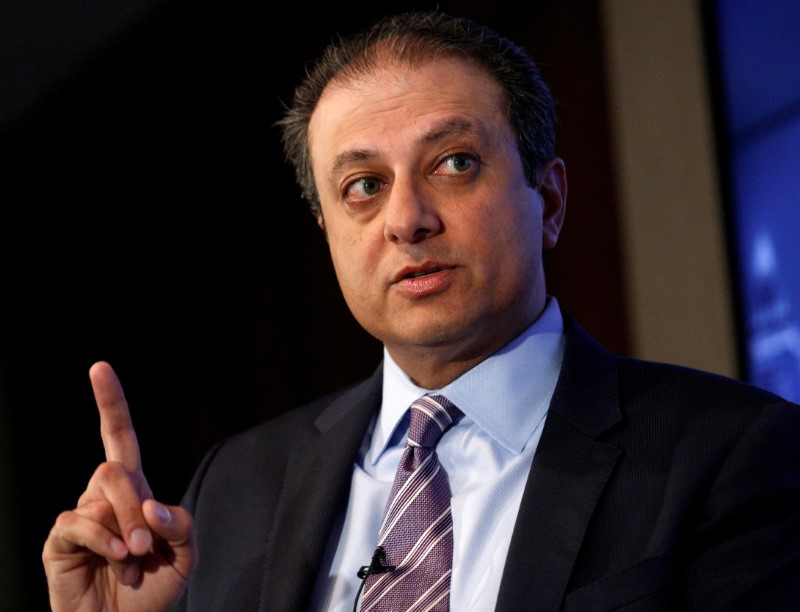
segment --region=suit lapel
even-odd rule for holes
[[[621,449],[595,439],[621,420],[617,396],[616,361],[565,314],[567,343],[562,370],[521,503],[495,611],[509,610],[556,611],[560,608],[591,514],[621,454]],[[380,368],[370,379],[335,399],[316,421],[318,436],[307,444],[297,446],[290,457],[269,540],[260,609],[264,611],[306,609],[334,520],[348,494],[353,464],[370,421],[380,406],[382,372]]]
[[[622,452],[619,448],[597,440],[598,436],[622,420],[618,403],[615,359],[601,348],[573,321],[565,314],[567,342],[561,373],[524,492],[507,559],[496,610],[558,611],[560,606],[588,524],[601,493]]]
[[[305,609],[314,586],[321,560],[324,555],[333,523],[348,495],[353,465],[370,421],[380,406],[382,371],[381,367],[371,378],[335,399],[321,414],[315,424],[318,434],[308,442],[295,448],[289,458],[270,537],[261,598],[261,611]]]

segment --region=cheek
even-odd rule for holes
[[[521,281],[529,280],[531,276],[538,273],[541,247],[541,228],[540,223],[537,219],[535,208],[531,202],[531,208],[515,211],[503,216],[496,216],[490,222],[491,232],[488,248],[492,250],[487,256],[495,263],[498,281],[515,285]]]
[[[528,259],[540,242],[541,224],[537,221],[535,207],[530,203],[530,207],[520,208],[508,208],[503,212],[497,212],[503,208],[501,204],[491,208],[470,228],[472,235],[472,241],[478,254],[486,256],[490,260],[505,260],[507,265],[513,265],[518,258]]]
[[[364,238],[366,231],[362,228],[354,228],[345,232],[329,230],[328,239],[330,252],[335,272],[342,289],[346,294],[358,290],[359,286],[364,285],[369,279],[374,277],[374,264],[376,257],[371,253],[368,241]]]
[[[542,204],[538,194],[532,194],[531,190],[527,189],[517,196],[518,208],[505,220],[509,223],[508,235],[513,237],[522,250],[534,252],[540,249],[542,226]]]
[[[353,250],[348,248],[340,243],[330,240],[330,252],[333,265],[338,281],[343,289],[351,283],[357,268],[357,264],[353,259]]]

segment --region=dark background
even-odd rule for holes
[[[336,33],[365,25],[380,13],[377,8],[350,10],[332,6],[288,6],[277,12],[259,3],[230,3],[213,8],[184,1],[63,2],[55,9],[42,3],[10,2],[0,7],[0,95],[0,166],[3,180],[0,245],[3,269],[0,299],[0,423],[4,485],[0,610],[47,610],[46,584],[40,558],[42,545],[58,512],[74,506],[103,453],[87,369],[95,360],[109,360],[121,377],[137,428],[145,471],[157,498],[177,504],[196,463],[217,439],[372,372],[381,357],[381,346],[356,325],[339,294],[323,237],[301,199],[273,126],[308,60]],[[610,349],[626,353],[627,339],[599,24],[596,3],[589,1],[393,3],[392,10],[435,7],[483,20],[528,47],[554,89],[561,117],[559,153],[566,159],[570,181],[568,215],[561,241],[546,263],[550,290]]]

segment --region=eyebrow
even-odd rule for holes
[[[340,153],[335,157],[334,162],[328,174],[329,177],[333,183],[336,177],[344,167],[352,163],[372,159],[378,157],[377,151],[373,149],[355,149]]]
[[[471,121],[461,118],[455,118],[445,122],[437,127],[433,130],[425,134],[421,140],[424,143],[434,143],[455,134],[460,134],[467,133],[481,136],[480,132]]]
[[[426,144],[435,143],[456,134],[471,134],[482,138],[482,131],[477,128],[474,123],[462,118],[454,118],[444,122],[422,136],[419,141]],[[335,182],[335,178],[343,168],[352,163],[374,159],[380,155],[376,149],[353,149],[342,152],[336,156],[328,174],[331,182]]]

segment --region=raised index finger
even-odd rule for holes
[[[90,369],[89,374],[100,416],[100,423],[101,435],[107,460],[121,463],[129,472],[142,472],[141,462],[138,442],[122,387],[112,367],[106,362],[100,361],[93,364]]]

